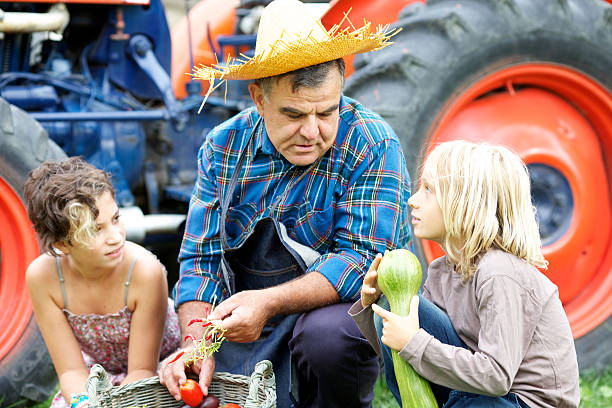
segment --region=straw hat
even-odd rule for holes
[[[210,85],[207,96],[213,91],[215,78],[222,81],[229,79],[240,80],[249,80],[278,75],[309,66],[337,59],[348,55],[380,49],[390,44],[389,38],[399,31],[389,31],[389,26],[381,27],[374,34],[370,28],[370,23],[364,21],[364,25],[358,29],[349,24],[353,29],[339,29],[344,20],[327,31],[319,19],[312,15],[309,8],[298,0],[274,0],[263,10],[259,26],[254,57],[250,58],[243,55],[237,58],[228,57],[226,65],[200,66],[195,68],[192,75],[195,79],[208,80]],[[344,19],[348,20],[347,13]]]

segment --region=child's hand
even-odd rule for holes
[[[378,253],[372,262],[368,271],[364,278],[361,290],[361,303],[364,308],[372,304],[378,300],[381,295],[381,291],[378,285],[377,278],[377,269],[379,265],[382,258],[382,254]]]
[[[410,342],[419,329],[419,321],[418,314],[419,296],[413,296],[410,307],[410,312],[408,316],[400,316],[384,309],[376,304],[372,304],[373,311],[381,317],[383,322],[383,328],[381,340],[383,344],[399,352]]]

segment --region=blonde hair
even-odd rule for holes
[[[504,147],[473,143],[460,140],[442,143],[434,148],[427,158],[423,168],[422,179],[428,181],[433,187],[444,218],[445,230],[444,245],[449,261],[456,266],[456,270],[466,279],[472,275],[481,256],[492,247],[500,249],[516,256],[539,268],[547,268],[548,263],[542,255],[540,237],[535,216],[535,208],[531,203],[530,183],[527,167],[517,155]]]
[[[77,201],[73,201],[66,206],[65,215],[69,222],[70,228],[68,235],[69,239],[67,243],[77,246],[90,247],[91,242],[95,239],[98,230],[95,217],[93,211],[87,206]]]

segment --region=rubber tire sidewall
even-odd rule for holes
[[[0,177],[4,179],[23,200],[22,189],[29,172],[46,160],[62,160],[68,156],[49,138],[42,126],[22,110],[0,98],[0,159]],[[53,365],[33,314],[18,342],[0,361],[0,398],[4,397],[0,405],[5,406],[26,399],[37,401],[44,401],[50,396],[57,384],[57,378]]]
[[[488,1],[475,0],[471,1],[442,0],[429,1],[427,5],[416,3],[404,8],[395,27],[402,27],[402,31],[393,38],[394,44],[379,51],[357,56],[355,60],[355,73],[346,80],[345,93],[377,112],[391,125],[400,138],[415,189],[418,169],[423,159],[423,150],[436,127],[436,121],[447,106],[480,80],[500,70],[527,63],[552,63],[578,71],[593,79],[607,89],[612,90],[612,12],[609,5],[601,0],[573,0],[549,2],[528,0]],[[612,347],[608,344],[612,328],[612,317],[593,330],[575,341],[581,370],[608,367],[612,362]],[[421,246],[416,244],[415,249],[423,265],[428,265]]]

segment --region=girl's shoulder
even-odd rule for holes
[[[132,268],[132,276],[138,275],[142,275],[150,277],[156,276],[162,274],[165,276],[166,271],[164,266],[154,254],[145,248],[135,243],[126,240],[125,247],[125,262]]]
[[[35,259],[31,262],[26,271],[26,280],[41,281],[58,280],[58,275],[55,257],[49,254],[44,253],[40,255]]]
[[[518,276],[522,276],[533,272],[537,272],[537,268],[524,260],[511,253],[499,249],[491,248],[481,258],[478,263],[477,270],[480,275],[494,276],[499,275]]]
[[[128,302],[128,307],[133,310],[134,301],[139,298],[152,296],[160,290],[160,288],[167,292],[167,281],[166,270],[164,266],[153,253],[135,243],[126,242],[125,258],[132,270],[129,277]]]
[[[58,305],[62,305],[61,294],[60,281],[56,263],[55,256],[46,253],[40,255],[30,263],[26,271],[26,283],[31,297],[44,298],[50,298]]]
[[[541,272],[533,265],[515,255],[499,249],[489,249],[483,256],[479,262],[476,273],[474,277],[479,284],[492,280],[499,280],[506,284],[513,282],[527,292],[534,294],[538,294],[543,297],[547,297],[557,290],[556,286]]]

